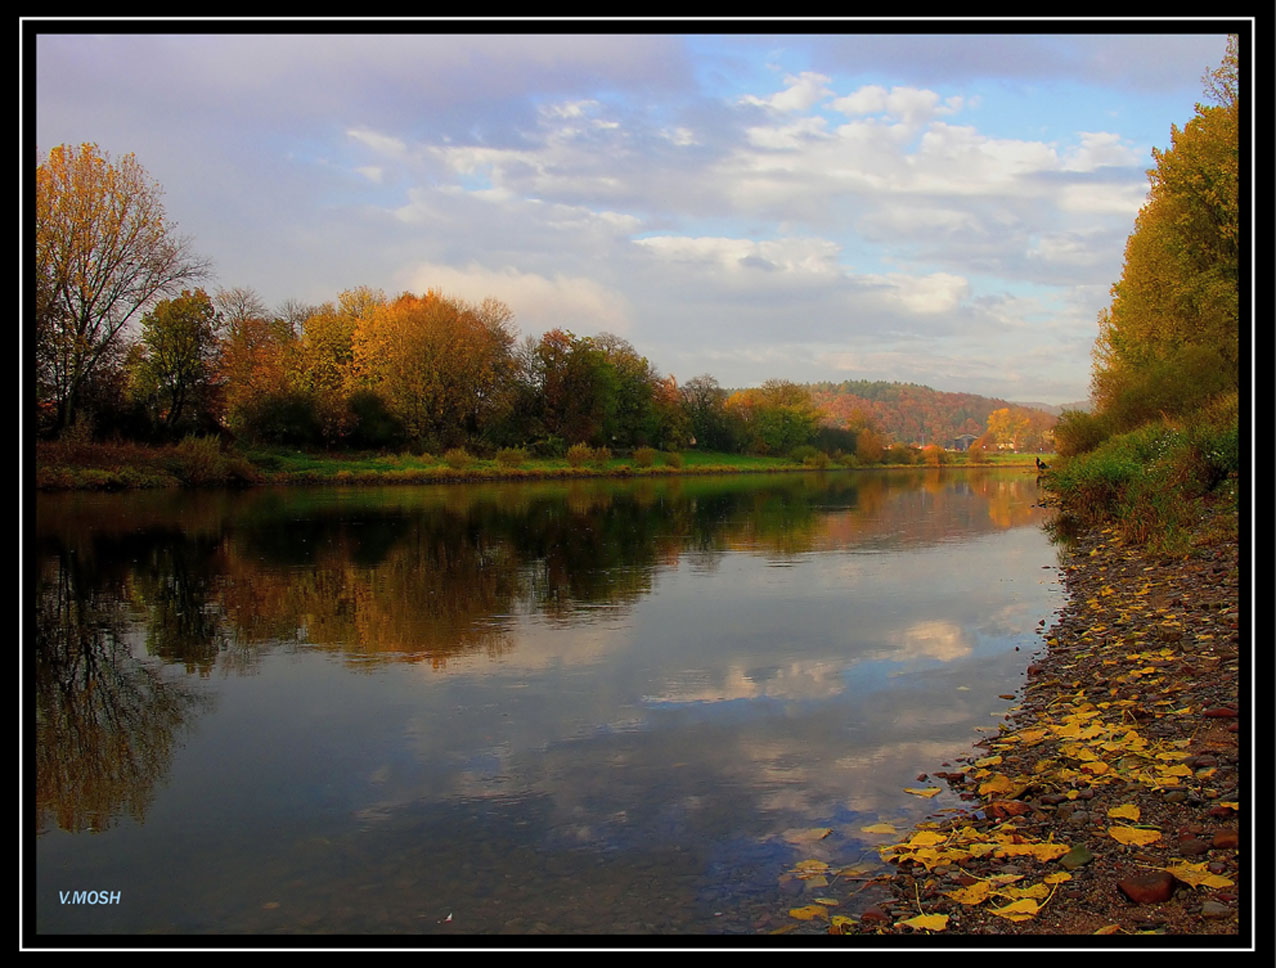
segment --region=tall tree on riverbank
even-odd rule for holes
[[[1149,171],[1150,193],[1127,243],[1122,277],[1112,288],[1113,302],[1099,316],[1100,333],[1095,346],[1094,393],[1099,409],[1112,416],[1117,428],[1134,426],[1161,413],[1191,411],[1222,389],[1235,388],[1239,378],[1239,114],[1237,37],[1232,36],[1220,67],[1206,75],[1207,95],[1218,103],[1196,106],[1195,116],[1181,129],[1171,126],[1171,149],[1152,151],[1157,166]]]
[[[119,364],[125,326],[158,297],[178,292],[182,286],[207,274],[207,264],[191,254],[189,244],[166,219],[159,188],[130,152],[115,163],[93,143],[79,146],[61,145],[53,149],[36,170],[36,351],[38,404],[51,408],[53,429],[60,433],[71,425],[80,410],[84,392],[102,369]]]

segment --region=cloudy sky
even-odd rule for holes
[[[251,286],[272,306],[290,298],[319,304],[354,286],[505,300],[524,334],[561,326],[583,336],[609,331],[627,339],[661,371],[685,379],[707,372],[731,388],[767,380],[885,379],[1019,400],[1065,403],[1086,398],[1096,315],[1121,271],[1123,246],[1146,194],[1152,147],[1168,147],[1171,124],[1184,125],[1202,94],[1201,75],[1224,57],[1226,34],[1209,21],[1140,27],[1114,23],[1109,34],[976,34],[970,22],[933,34],[874,34],[872,22],[846,21],[842,33],[736,33],[742,25],[723,21],[721,33],[680,34],[636,26],[540,22],[492,25],[511,33],[451,34],[447,23],[425,21],[370,34],[371,24],[297,23],[297,33],[183,33],[125,32],[148,24],[104,23],[109,33],[41,33],[29,71],[36,149],[92,141],[115,158],[130,151],[164,188],[167,213],[215,268],[211,287]],[[793,31],[802,24],[759,24],[759,30]]]

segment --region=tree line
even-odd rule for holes
[[[159,443],[212,434],[250,444],[356,450],[409,448],[434,454],[461,447],[480,453],[523,447],[540,456],[563,456],[575,443],[597,448],[699,449],[732,453],[853,455],[862,462],[915,462],[918,454],[882,430],[877,414],[829,409],[829,393],[781,379],[732,392],[707,373],[682,383],[658,370],[627,341],[608,332],[584,337],[560,328],[519,340],[511,308],[495,298],[473,303],[435,291],[393,295],[361,285],[319,306],[290,300],[271,309],[251,287],[206,288],[211,269],[166,217],[161,190],[130,153],[116,162],[94,144],[55,147],[36,171],[35,354],[36,427],[41,438],[114,439]],[[1003,427],[997,439],[1016,436]]]
[[[88,143],[54,147],[37,167],[34,331],[36,429],[42,438],[121,439],[160,443],[193,434],[230,436],[248,443],[331,448],[410,448],[437,452],[450,447],[528,447],[545,456],[562,455],[571,444],[624,448],[647,446],[676,450],[691,446],[731,452],[785,453],[816,438],[822,416],[804,388],[782,380],[732,393],[706,373],[682,384],[659,371],[627,341],[609,333],[583,337],[559,328],[519,341],[509,306],[492,298],[474,304],[433,290],[392,296],[368,287],[353,288],[318,306],[289,301],[271,310],[252,288],[205,288],[211,269],[166,217],[161,190],[131,153],[117,160]]]

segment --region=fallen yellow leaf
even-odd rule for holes
[[[1046,862],[1054,860],[1067,854],[1071,848],[1064,844],[1040,843],[1036,844],[1006,844],[998,847],[995,852],[995,856],[1030,856],[1039,861]]]
[[[944,843],[948,838],[942,834],[932,831],[919,831],[910,838],[906,844],[910,847],[932,847]]]
[[[1108,834],[1120,843],[1127,845],[1145,846],[1160,840],[1161,833],[1157,830],[1118,825],[1108,828]]]
[[[987,899],[990,893],[990,884],[986,881],[977,881],[972,884],[946,893],[946,895],[964,905],[971,906],[980,904]]]
[[[1125,819],[1137,822],[1140,818],[1140,810],[1138,806],[1131,804],[1125,804],[1110,808],[1107,812],[1108,816],[1115,819]]]
[[[1014,782],[1006,774],[997,773],[978,787],[978,791],[981,795],[989,793],[996,794],[1004,794],[1010,792],[1015,786]]]
[[[1170,873],[1177,879],[1194,887],[1201,887],[1220,888],[1232,886],[1234,882],[1224,876],[1211,873],[1207,870],[1206,863],[1196,864],[1183,863],[1174,867],[1162,868]]]
[[[930,915],[919,915],[909,919],[896,922],[896,926],[904,925],[918,930],[941,931],[946,930],[948,915],[932,914]]]
[[[798,862],[795,866],[793,870],[799,878],[808,878],[822,875],[830,870],[830,866],[827,862],[816,859],[809,859]]]
[[[932,798],[942,792],[940,788],[935,787],[931,788],[904,788],[904,792],[914,795],[926,798]]]
[[[990,912],[998,916],[1014,921],[1020,921],[1029,920],[1039,912],[1039,906],[1036,901],[1030,898],[1023,898],[1001,908],[989,908]]]
[[[813,904],[798,908],[790,909],[789,914],[792,917],[801,920],[809,920],[819,917],[828,917],[825,908],[817,904]]]
[[[892,835],[898,833],[898,829],[889,823],[882,822],[860,828],[862,832],[873,834],[881,834]]]
[[[1042,899],[1049,895],[1049,888],[1043,883],[1038,883],[1025,888],[1010,886],[994,893],[1004,897],[1017,900],[1025,898]]]

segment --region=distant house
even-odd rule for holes
[[[976,435],[968,434],[963,434],[953,439],[951,449],[958,451],[966,451],[975,440],[978,439]]]

